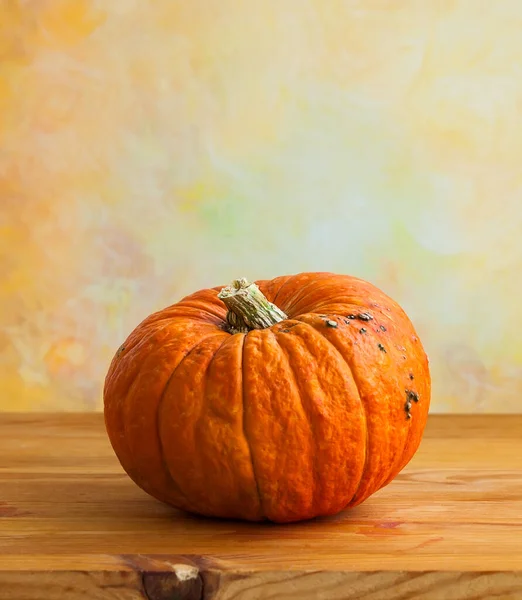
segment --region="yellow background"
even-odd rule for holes
[[[518,0],[359,0],[202,0],[178,1],[0,0],[0,410],[100,410],[101,388],[109,360],[125,336],[147,314],[198,288],[227,283],[233,277],[263,278],[297,271],[326,270],[350,273],[372,281],[401,303],[411,316],[430,355],[434,380],[433,411],[518,412],[522,388],[522,132],[522,2]]]

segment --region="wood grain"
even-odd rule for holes
[[[270,599],[376,600],[423,599],[475,600],[482,598],[522,598],[522,416],[431,416],[419,453],[394,482],[359,507],[332,518],[285,526],[207,520],[189,516],[164,506],[141,491],[123,473],[107,441],[101,414],[25,415],[0,415],[0,600],[113,599],[255,600]]]

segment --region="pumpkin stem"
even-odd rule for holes
[[[267,328],[288,318],[286,314],[273,304],[267,300],[256,284],[248,282],[244,277],[233,281],[231,285],[223,288],[218,295],[228,309],[227,318],[228,329],[230,333],[246,333],[251,330]]]

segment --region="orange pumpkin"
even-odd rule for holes
[[[430,404],[430,379],[427,357],[408,317],[396,303],[371,284],[352,277],[327,273],[304,273],[251,284],[241,279],[228,288],[204,289],[147,318],[131,334],[113,358],[105,383],[104,396],[106,428],[117,456],[128,475],[149,494],[182,510],[208,516],[290,522],[331,514],[356,505],[390,482],[411,459],[420,443]]]

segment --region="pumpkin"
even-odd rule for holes
[[[150,495],[177,508],[200,515],[256,521],[293,522],[336,513],[359,504],[394,479],[416,452],[426,423],[430,400],[430,379],[427,356],[410,321],[400,306],[373,285],[354,277],[328,273],[305,273],[252,283],[239,279],[228,287],[201,290],[146,318],[130,335],[114,356],[104,386],[104,411],[107,431],[116,455],[132,480]]]

